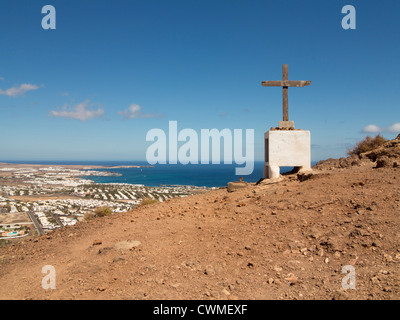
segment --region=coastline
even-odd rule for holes
[[[81,178],[89,180],[96,183],[119,183],[138,184],[151,187],[166,186],[193,186],[210,188],[217,187],[217,188],[226,187],[229,182],[238,181],[240,177],[236,174],[237,164],[180,164],[162,164],[150,165],[144,161],[96,161],[92,162],[64,161],[26,161],[26,163],[15,163],[12,159],[13,163],[5,161],[0,161],[0,175],[10,168],[15,168],[20,169],[27,168],[41,170],[48,168],[62,168],[70,170],[84,170]],[[243,180],[249,183],[256,183],[263,175],[264,161],[254,161],[254,171],[250,175],[242,176]],[[290,171],[294,168],[286,167],[281,167],[281,173],[285,173]],[[96,171],[101,172],[97,176],[91,171]]]
[[[90,179],[91,176],[101,177],[122,176],[122,174],[107,171],[110,169],[141,168],[145,166],[124,166],[72,165],[26,164],[0,163],[0,234],[1,240],[16,241],[15,232],[24,237],[28,234],[31,238],[69,225],[73,225],[85,219],[85,215],[93,213],[97,208],[107,207],[114,213],[126,212],[140,204],[143,199],[152,199],[152,201],[161,202],[176,197],[183,197],[194,194],[207,191],[209,188],[192,186],[163,186],[153,187],[140,184],[118,183],[99,183]],[[97,168],[106,171],[96,171]],[[94,171],[84,171],[89,169]]]
[[[143,166],[139,165],[130,165],[132,166],[126,165],[117,166],[97,165],[87,165],[57,164],[30,164],[26,163],[24,164],[14,163],[0,162],[0,169],[10,167],[21,168],[32,167],[36,168],[40,168],[57,167],[55,168],[66,167],[72,169],[79,169],[83,170],[96,169],[111,169],[134,168],[154,168],[154,166],[148,165]]]

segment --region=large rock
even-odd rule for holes
[[[328,174],[326,173],[322,173],[321,171],[313,170],[309,170],[307,171],[299,172],[297,175],[298,180],[301,182],[312,179],[321,178],[319,177],[325,176]]]
[[[384,157],[390,158],[394,160],[395,159],[400,159],[400,140],[398,136],[397,138],[389,141],[385,143],[381,146],[371,151],[366,152],[361,154],[359,158],[367,158],[374,162],[378,161],[380,159],[384,159]]]
[[[392,160],[386,156],[381,156],[377,161],[376,168],[387,167],[392,167],[393,165],[393,160]]]
[[[322,170],[327,170],[339,168],[345,168],[355,166],[359,166],[361,163],[361,159],[357,156],[355,155],[350,157],[344,158],[344,157],[337,159],[330,158],[326,160],[319,161],[313,168],[313,169]]]
[[[227,191],[229,192],[233,192],[239,189],[240,189],[244,188],[248,186],[247,182],[241,181],[238,181],[234,182],[229,182],[227,185]]]
[[[284,180],[285,179],[281,176],[277,177],[279,178],[263,179],[258,182],[257,181],[257,185],[267,185],[271,184],[278,183]]]

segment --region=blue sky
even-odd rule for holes
[[[374,1],[304,0],[270,1],[218,0],[74,1],[2,0],[0,6],[0,160],[145,160],[146,149],[151,143],[146,141],[146,133],[153,128],[168,130],[168,121],[178,120],[178,130],[191,127],[200,133],[200,129],[255,129],[255,160],[262,160],[264,152],[263,134],[282,119],[282,89],[261,87],[261,81],[282,79],[282,64],[289,64],[289,80],[311,80],[312,84],[306,88],[289,88],[289,119],[295,121],[296,128],[311,130],[313,160],[345,156],[346,149],[367,135],[374,135],[380,132],[387,138],[394,138],[400,131],[400,18],[400,2],[394,0]],[[49,4],[56,8],[56,30],[43,30],[41,8]],[[346,4],[356,7],[356,30],[344,30],[340,24],[344,15],[341,11]]]

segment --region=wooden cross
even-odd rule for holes
[[[262,81],[262,86],[264,87],[279,86],[283,88],[283,121],[289,121],[288,110],[288,87],[302,87],[307,86],[311,84],[311,81],[289,81],[288,78],[288,65],[283,65],[283,80],[281,81]]]

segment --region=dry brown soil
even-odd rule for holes
[[[286,176],[282,182],[268,185],[250,185],[246,188],[230,193],[223,189],[137,208],[129,212],[84,222],[35,239],[27,240],[0,249],[0,299],[258,299],[400,299],[400,230],[399,226],[400,208],[400,168],[373,168],[371,163],[360,166],[326,171],[301,183],[296,175]],[[46,265],[54,266],[56,271],[56,289],[42,289],[42,267]],[[355,267],[356,289],[342,289],[342,269],[347,264]]]

